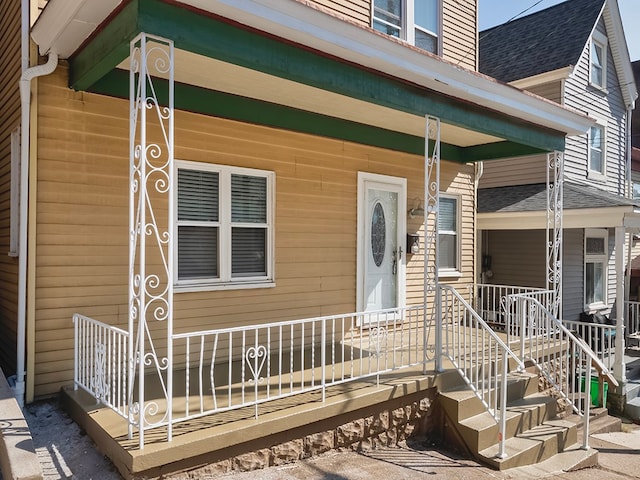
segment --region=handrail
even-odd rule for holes
[[[599,372],[599,385],[602,392],[602,377],[612,386],[617,386],[618,383],[592,349],[581,338],[577,337],[538,300],[534,294],[515,294],[509,296],[508,330],[511,334],[520,335],[521,341],[520,357],[533,362],[550,386],[558,392],[563,399],[570,403],[574,412],[583,417],[584,428],[583,433],[583,448],[588,450],[589,420],[592,366]],[[582,387],[586,392],[584,406],[580,405]],[[578,386],[578,382],[583,382],[584,387]],[[544,294],[553,292],[536,292]]]
[[[444,353],[454,365],[465,381],[499,426],[499,445],[498,458],[506,457],[505,445],[506,437],[506,413],[509,363],[512,359],[520,369],[524,369],[524,363],[454,288],[448,285],[440,285],[441,304],[443,316],[444,344]]]

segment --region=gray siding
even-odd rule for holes
[[[541,230],[528,231],[524,230],[509,230],[505,231],[489,231],[482,250],[492,256],[492,265],[493,277],[488,279],[488,283],[494,284],[533,287],[545,287],[546,254],[545,243],[545,232]]]
[[[584,244],[584,230],[580,229],[568,229],[563,231],[563,277],[562,294],[563,306],[563,319],[570,320],[577,320],[580,314],[584,309],[584,264],[583,260]]]
[[[566,138],[565,171],[567,178],[579,181],[587,181],[615,194],[623,195],[625,190],[625,149],[626,111],[611,51],[607,48],[607,69],[606,92],[589,85],[589,57],[590,43],[587,43],[572,77],[565,82],[565,105],[583,112],[587,113],[595,118],[606,121],[606,182],[598,181],[587,178],[587,135]],[[606,35],[603,20],[598,23],[598,31]]]
[[[536,155],[521,157],[487,161],[483,163],[484,172],[480,180],[479,188],[490,188],[511,185],[519,185],[543,183],[546,182],[546,155]]]

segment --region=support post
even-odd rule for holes
[[[139,449],[144,448],[144,430],[166,424],[168,441],[172,436],[173,330],[173,234],[172,230],[174,210],[172,189],[174,184],[174,49],[172,41],[142,33],[130,42],[130,160],[129,242],[129,338],[128,401],[129,435],[133,435],[133,427],[137,428],[139,435]],[[149,326],[149,322],[162,322],[166,328],[166,349],[152,335],[159,330]],[[149,381],[157,383],[165,398],[147,399],[145,387]],[[158,78],[168,79],[168,92],[160,95]],[[137,382],[137,392],[133,390]]]
[[[625,351],[624,330],[624,318],[626,314],[624,307],[625,303],[624,288],[624,260],[625,238],[625,226],[617,226],[615,229],[615,257],[616,279],[616,326],[615,349],[615,359],[613,367],[613,372],[614,376],[618,382],[620,391],[615,393],[621,393],[626,383],[626,368],[624,356]]]
[[[431,323],[435,323],[435,371],[442,371],[443,339],[441,299],[438,282],[439,258],[438,254],[439,250],[438,227],[440,179],[440,119],[427,115],[425,129],[425,167],[424,190],[424,236],[423,279],[424,309],[426,318],[428,297],[431,295],[433,299],[432,313],[428,319]],[[428,327],[425,321],[424,330],[427,333]]]
[[[546,234],[547,263],[546,290],[552,292],[551,298],[547,307],[556,318],[560,319],[562,315],[562,247],[563,225],[563,197],[564,165],[563,152],[555,151],[547,155],[547,211]]]

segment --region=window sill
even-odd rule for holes
[[[174,285],[174,293],[202,292],[207,291],[234,290],[249,289],[272,288],[276,286],[276,283],[272,281],[267,281],[263,282],[251,282],[243,283],[239,282],[231,283],[217,283],[195,284],[178,284]]]
[[[439,271],[438,272],[438,278],[446,278],[457,279],[462,277],[462,272],[455,270],[444,270],[446,271],[441,270]]]
[[[589,82],[589,87],[597,93],[601,93],[604,95],[608,95],[608,90],[606,86],[600,86],[596,84]]]
[[[590,314],[603,311],[603,310],[607,310],[609,307],[605,303],[601,302],[597,302],[597,303],[590,304],[585,306],[585,312]]]
[[[606,183],[607,177],[603,174],[599,172],[589,170],[587,173],[587,179],[597,181],[602,183]]]

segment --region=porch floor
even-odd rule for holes
[[[126,421],[112,410],[96,403],[95,399],[83,390],[65,389],[62,395],[64,407],[76,422],[86,430],[103,453],[107,455],[125,478],[141,474],[152,477],[165,473],[217,462],[247,452],[247,443],[251,442],[251,452],[309,434],[325,431],[350,421],[355,411],[362,411],[364,415],[372,414],[376,405],[398,401],[424,398],[428,389],[452,387],[460,383],[460,378],[450,364],[446,364],[444,373],[428,372],[424,374],[421,366],[381,375],[378,385],[375,377],[328,387],[324,403],[319,390],[259,404],[259,419],[255,420],[255,406],[213,414],[174,425],[172,442],[167,442],[167,428],[163,427],[145,431],[145,449],[139,449],[139,438],[137,432],[129,439]],[[300,429],[300,436],[291,436],[291,430]]]

